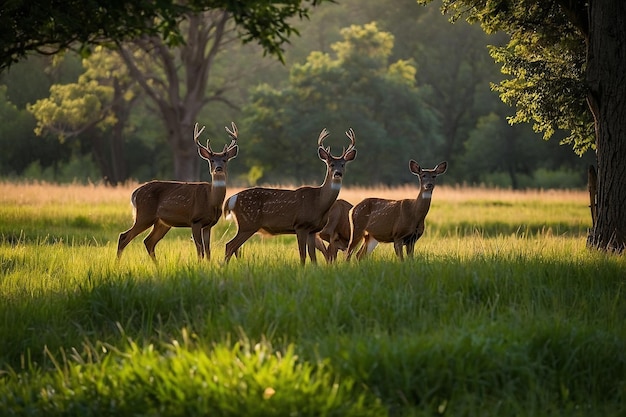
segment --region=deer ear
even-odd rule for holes
[[[198,152],[201,157],[206,160],[209,160],[211,155],[207,149],[199,146],[198,148]]]
[[[409,168],[411,172],[415,175],[420,175],[420,174],[422,170],[418,163],[414,160],[412,158],[409,162]]]
[[[226,154],[226,155],[229,160],[236,157],[238,154],[238,145],[236,145],[230,148],[229,148]]]
[[[447,168],[447,161],[443,161],[436,166],[434,170],[437,174],[438,175],[440,175],[446,172]]]
[[[330,156],[327,150],[320,146],[318,149],[318,155],[321,160],[326,161],[330,158]]]
[[[356,157],[356,153],[357,153],[356,149],[351,149],[353,150],[348,151],[344,156],[345,161],[351,161],[355,159]]]

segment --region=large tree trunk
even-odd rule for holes
[[[587,72],[587,78],[589,89],[589,103],[595,119],[597,155],[597,222],[589,237],[589,244],[596,248],[622,252],[626,246],[626,159],[626,32],[623,25],[626,20],[626,2],[622,0],[591,0],[589,7],[589,34]]]
[[[200,163],[201,159],[198,155],[198,149],[193,140],[193,130],[191,126],[181,126],[183,131],[179,132],[170,132],[170,136],[169,140],[173,153],[174,179],[181,181],[198,181],[200,170]]]

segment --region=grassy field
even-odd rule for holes
[[[253,238],[244,245],[242,257],[223,266],[224,244],[237,232],[234,224],[222,219],[214,229],[211,261],[198,262],[189,229],[173,229],[157,247],[157,266],[147,256],[140,236],[128,246],[120,263],[115,258],[118,234],[131,226],[130,187],[0,183],[0,416],[433,416],[442,415],[465,416],[624,416],[626,408],[626,259],[586,250],[585,241],[590,219],[587,194],[582,191],[522,191],[439,187],[435,191],[423,238],[416,245],[416,258],[399,263],[390,244],[380,245],[367,261],[299,266],[295,237]],[[367,196],[415,197],[416,188],[346,189],[339,196],[354,203]]]

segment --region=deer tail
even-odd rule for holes
[[[223,211],[224,217],[227,219],[231,219],[233,215],[232,210],[234,209],[236,201],[237,201],[238,194],[234,194],[234,195],[230,197],[224,202]]]
[[[136,188],[131,195],[130,202],[132,206],[133,220],[133,222],[136,218],[137,208],[137,202],[136,204],[137,197],[138,191],[139,193],[140,188]]]

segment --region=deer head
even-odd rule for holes
[[[432,169],[423,169],[415,160],[411,159],[409,162],[409,166],[410,172],[417,176],[420,181],[420,189],[421,197],[425,199],[432,197],[432,191],[434,190],[436,177],[446,172],[447,168],[447,162],[445,161],[438,164]]]
[[[342,154],[340,156],[336,157],[331,154],[330,147],[324,148],[323,141],[329,136],[329,132],[324,128],[321,132],[318,139],[318,154],[320,159],[326,163],[327,167],[327,174],[325,183],[330,183],[331,189],[340,189],[341,186],[346,163],[353,160],[356,156],[355,141],[355,133],[351,127],[346,133],[346,135],[350,140],[350,144],[347,149],[343,148]]]
[[[206,147],[201,144],[198,139],[205,128],[205,125],[198,132],[198,123],[195,124],[194,129],[194,140],[198,148],[199,155],[208,162],[211,175],[214,182],[225,181],[228,161],[236,157],[238,153],[238,147],[237,143],[238,135],[238,130],[234,122],[231,122],[232,130],[225,126],[225,129],[231,138],[230,144],[226,144],[222,152],[215,152],[211,149],[210,142],[208,138]]]

